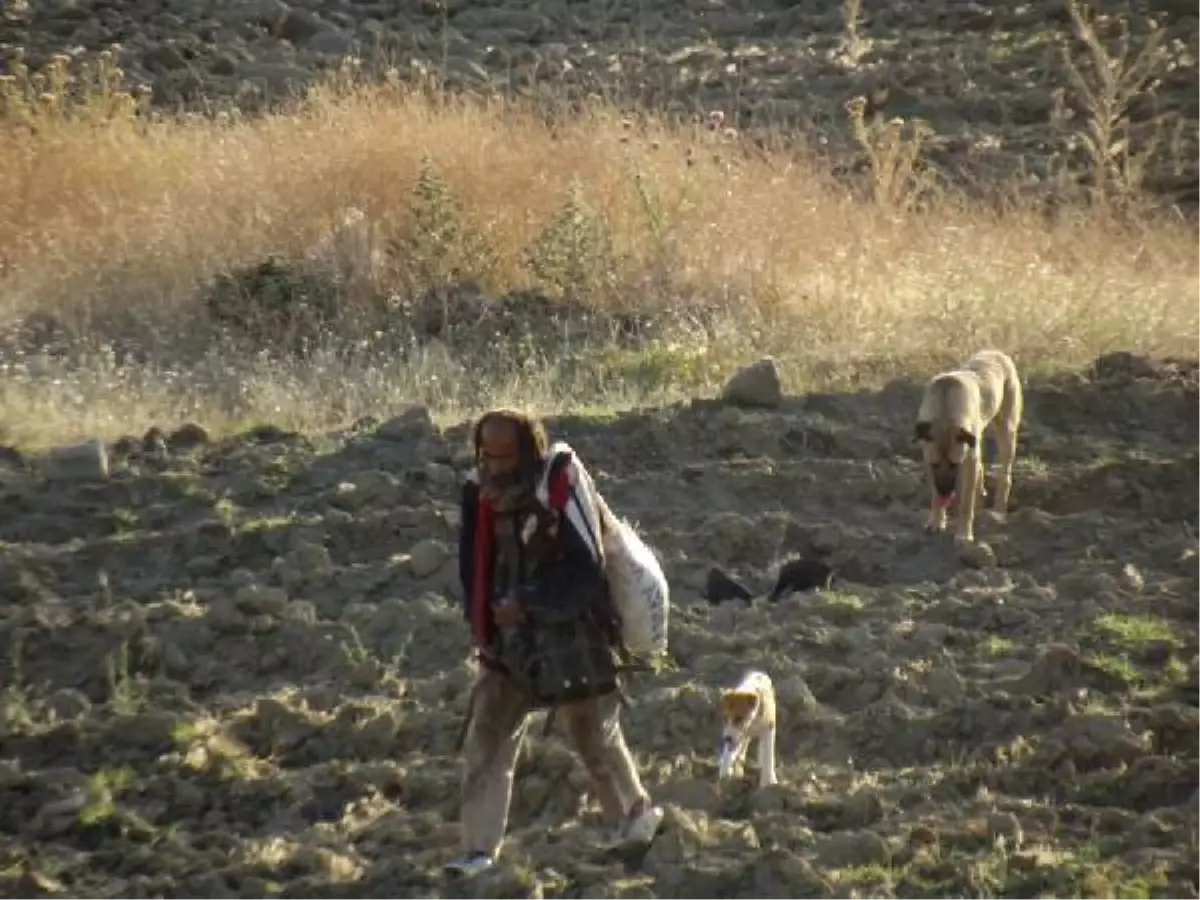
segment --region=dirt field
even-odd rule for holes
[[[390,70],[404,82],[435,78],[455,91],[536,98],[553,108],[594,106],[602,97],[628,110],[646,107],[684,116],[722,109],[729,125],[775,141],[782,135],[832,155],[831,164],[844,171],[865,163],[842,125],[842,105],[853,95],[865,96],[873,113],[930,123],[925,160],[938,179],[972,185],[1017,176],[1032,183],[1075,177],[1090,161],[1079,135],[1089,113],[1082,96],[1070,89],[1060,49],[1066,45],[1084,74],[1091,63],[1062,1],[996,4],[959,0],[902,3],[895,0],[609,0],[591,3],[430,0],[397,3],[351,0],[258,0],[244,4],[205,0],[76,1],[8,4],[0,23],[0,59],[13,59],[12,47],[22,47],[34,67],[62,51],[84,55],[112,47],[127,84],[143,86],[158,109],[261,109],[310,84],[350,54],[370,70]],[[1167,115],[1158,136],[1163,154],[1150,165],[1146,187],[1165,196],[1196,202],[1197,8],[1177,0],[1090,0],[1102,34],[1115,50],[1118,18],[1132,22],[1135,39],[1124,63],[1134,62],[1151,15],[1158,19],[1162,46],[1154,56],[1154,97],[1139,92],[1130,105],[1134,144],[1143,146],[1150,122]]]
[[[17,0],[0,4],[0,798],[0,896],[287,897],[1196,897],[1198,892],[1197,479],[1196,6],[1175,0],[1099,1],[1091,50],[1062,3],[873,0],[512,0],[251,0]],[[669,670],[633,679],[626,729],[647,782],[669,817],[645,855],[608,853],[580,766],[558,736],[530,729],[502,865],[475,881],[449,880],[441,866],[457,851],[457,739],[471,676],[454,559],[468,414],[501,401],[561,413],[550,430],[575,445],[616,511],[637,522],[663,560],[673,591]],[[923,378],[985,344],[1011,351],[1029,378],[1010,520],[981,515],[971,564],[922,528],[927,497],[911,432]],[[754,665],[772,674],[781,698],[780,785],[716,784],[717,692]],[[770,353],[789,396],[774,408],[749,409],[709,399],[735,371]],[[833,564],[831,589],[766,602],[778,565],[795,554]],[[1135,32],[1117,82],[1138,75],[1107,116],[1095,90],[1120,55],[1119,21]],[[756,599],[712,603],[705,587],[717,568]],[[281,113],[276,101],[315,82],[322,86]],[[1097,154],[1113,171],[1095,193]]]
[[[344,433],[306,438],[267,428],[211,443],[187,431],[146,451],[136,439],[116,448],[108,481],[76,484],[44,457],[5,465],[0,529],[0,627],[5,663],[0,743],[0,892],[10,896],[584,897],[929,896],[1197,896],[1197,368],[1116,357],[1091,375],[1032,382],[1009,524],[980,524],[998,567],[960,566],[949,541],[922,534],[923,491],[909,434],[920,386],[899,381],[874,394],[810,395],[758,413],[709,401],[600,419],[557,418],[552,431],[578,448],[616,509],[636,520],[665,560],[675,595],[670,647],[678,670],[634,682],[627,729],[650,787],[670,812],[663,832],[643,859],[601,851],[595,810],[582,799],[583,772],[558,737],[533,733],[523,753],[504,863],[480,881],[449,882],[439,867],[456,849],[457,736],[469,680],[453,558],[457,481],[467,460],[463,427],[439,432],[420,410]],[[781,698],[780,786],[760,791],[747,782],[717,787],[715,693],[753,664],[774,676]],[[779,559],[795,553],[830,559],[837,573],[832,591],[763,601]],[[713,564],[742,581],[758,599],[710,605],[701,594]]]

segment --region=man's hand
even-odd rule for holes
[[[523,617],[523,611],[519,602],[515,597],[508,596],[493,605],[493,615],[495,623],[500,627],[507,627],[517,624]]]

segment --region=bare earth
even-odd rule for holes
[[[533,730],[523,753],[506,854],[494,875],[453,883],[439,867],[456,849],[457,739],[469,678],[454,559],[457,483],[468,461],[463,427],[440,433],[420,410],[344,433],[305,438],[266,428],[213,444],[182,434],[169,450],[117,449],[107,482],[45,481],[38,458],[4,468],[0,529],[0,641],[5,659],[0,727],[0,892],[10,896],[175,897],[616,896],[1197,896],[1197,368],[1120,358],[1099,374],[1031,383],[1009,524],[980,524],[999,566],[969,569],[956,561],[950,541],[921,533],[924,494],[909,436],[920,385],[898,382],[877,393],[807,396],[765,413],[705,402],[602,419],[556,419],[551,428],[579,450],[616,509],[636,520],[663,558],[675,592],[670,650],[679,669],[634,681],[627,728],[651,790],[670,810],[663,833],[644,858],[608,854],[580,767],[559,737]],[[770,671],[781,694],[780,787],[715,784],[716,693],[750,665]],[[828,558],[838,571],[833,590],[764,602],[778,560],[791,553]],[[709,605],[701,592],[714,563],[752,588],[756,601]]]
[[[673,591],[669,670],[633,679],[626,729],[648,785],[669,816],[648,853],[610,853],[581,767],[560,737],[534,726],[522,755],[505,854],[495,872],[467,882],[447,878],[441,865],[457,851],[458,738],[470,677],[455,558],[458,487],[469,463],[465,425],[439,430],[423,408],[339,433],[298,435],[267,426],[212,441],[199,428],[111,444],[108,477],[79,479],[80,466],[0,448],[0,896],[161,897],[1084,897],[1198,897],[1198,366],[1113,355],[1084,375],[1031,376],[1009,522],[982,513],[976,531],[995,556],[963,563],[946,537],[922,533],[926,494],[911,436],[920,380],[865,392],[791,397],[779,409],[754,411],[707,400],[660,409],[550,421],[553,434],[574,444],[617,512],[634,520],[663,560]],[[602,99],[689,115],[717,109],[751,137],[801,137],[844,173],[863,169],[842,106],[860,94],[878,116],[927,119],[934,131],[925,155],[939,177],[969,183],[1015,176],[1044,183],[1082,164],[1080,103],[1064,93],[1058,50],[1071,27],[1061,3],[865,0],[858,34],[848,34],[842,4],[825,0],[607,0],[489,4],[452,0],[53,0],[0,6],[0,75],[22,49],[35,68],[60,51],[90,55],[112,45],[127,82],[147,85],[157,109],[259,109],[353,54],[410,82],[432,75],[454,90],[534,96],[557,108]],[[1129,112],[1138,122],[1173,114],[1147,187],[1173,200],[1196,199],[1197,6],[1172,0],[1136,4],[1163,19],[1162,85]],[[753,665],[771,673],[780,694],[780,786],[716,782],[717,692]],[[829,560],[836,572],[831,589],[765,602],[779,564],[793,555]],[[756,599],[712,604],[704,593],[713,566],[747,586]]]
[[[1078,64],[1087,60],[1062,2],[992,3],[969,0],[864,0],[852,31],[842,0],[604,0],[600,2],[473,2],[469,0],[255,0],[236,3],[219,0],[58,0],[7,4],[0,20],[0,73],[19,47],[35,68],[55,53],[90,54],[112,47],[129,84],[144,86],[159,109],[259,109],[305,87],[352,55],[371,71],[390,69],[404,82],[433,78],[455,91],[541,98],[554,108],[604,100],[685,115],[723,110],[731,124],[752,134],[781,134],[832,154],[838,168],[857,168],[842,105],[855,94],[868,97],[872,115],[926,120],[935,132],[925,147],[926,160],[941,178],[961,184],[1015,176],[1040,181],[1057,178],[1066,163],[1080,172],[1089,162],[1078,137],[1088,112],[1068,85],[1060,49],[1069,45]],[[1128,110],[1141,146],[1149,120],[1166,115],[1157,134],[1162,156],[1151,164],[1146,187],[1170,198],[1195,200],[1198,100],[1196,88],[1200,35],[1195,4],[1178,0],[1093,0],[1089,5],[1100,17],[1125,18],[1144,36],[1149,15],[1159,20],[1163,37],[1154,93],[1138,96]]]

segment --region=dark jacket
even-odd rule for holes
[[[603,568],[595,559],[586,541],[564,517],[557,537],[561,544],[562,555],[557,561],[542,572],[538,578],[539,588],[553,595],[571,591],[580,592],[607,591],[607,584]],[[461,492],[461,529],[459,541],[459,571],[463,594],[463,618],[473,626],[472,613],[475,582],[475,544],[479,513],[480,488],[477,483],[467,482]],[[493,549],[490,565],[495,566],[495,553]]]

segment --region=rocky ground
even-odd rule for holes
[[[910,436],[920,385],[898,382],[877,393],[803,396],[760,411],[712,400],[600,419],[564,418],[550,425],[580,451],[615,508],[636,521],[662,556],[674,590],[670,672],[636,677],[627,729],[650,788],[669,810],[663,833],[644,857],[606,853],[581,768],[559,737],[534,730],[524,750],[504,864],[478,881],[451,882],[439,867],[456,849],[457,740],[469,679],[453,557],[458,482],[467,463],[465,426],[439,431],[421,409],[342,433],[307,438],[266,427],[214,442],[196,428],[112,445],[106,477],[75,454],[23,459],[9,451],[0,474],[0,893],[9,896],[202,897],[589,896],[1197,896],[1197,367],[1115,357],[1088,376],[1031,383],[1010,522],[984,517],[979,531],[996,558],[963,566],[946,539],[922,534],[924,493]],[[780,786],[715,782],[716,694],[751,665],[770,671],[781,693]],[[832,589],[765,602],[779,560],[793,554],[829,560],[836,573]],[[714,566],[748,587],[754,600],[710,603],[704,589]]]
[[[246,111],[280,98],[352,54],[371,68],[392,68],[406,81],[433,75],[452,88],[479,93],[541,95],[555,103],[600,98],[687,114],[723,110],[728,122],[750,133],[781,132],[832,152],[842,166],[854,152],[842,105],[855,94],[867,97],[871,114],[927,119],[936,133],[927,145],[927,159],[946,178],[973,180],[1015,175],[1052,177],[1064,161],[1083,167],[1087,159],[1077,138],[1086,112],[1063,69],[1060,48],[1073,31],[1061,0],[998,5],[967,0],[861,1],[858,27],[849,29],[843,0],[604,0],[600,2],[475,2],[467,0],[56,0],[4,3],[0,24],[0,59],[14,60],[19,47],[34,66],[61,52],[87,55],[113,46],[129,83],[145,85],[160,108],[215,109],[233,102]],[[1165,112],[1171,117],[1158,133],[1165,156],[1151,168],[1150,187],[1173,198],[1195,195],[1198,33],[1196,6],[1176,0],[1094,0],[1090,6],[1105,16],[1126,17],[1143,34],[1148,14],[1160,18],[1164,38],[1155,94],[1136,97],[1129,114],[1141,125]]]

